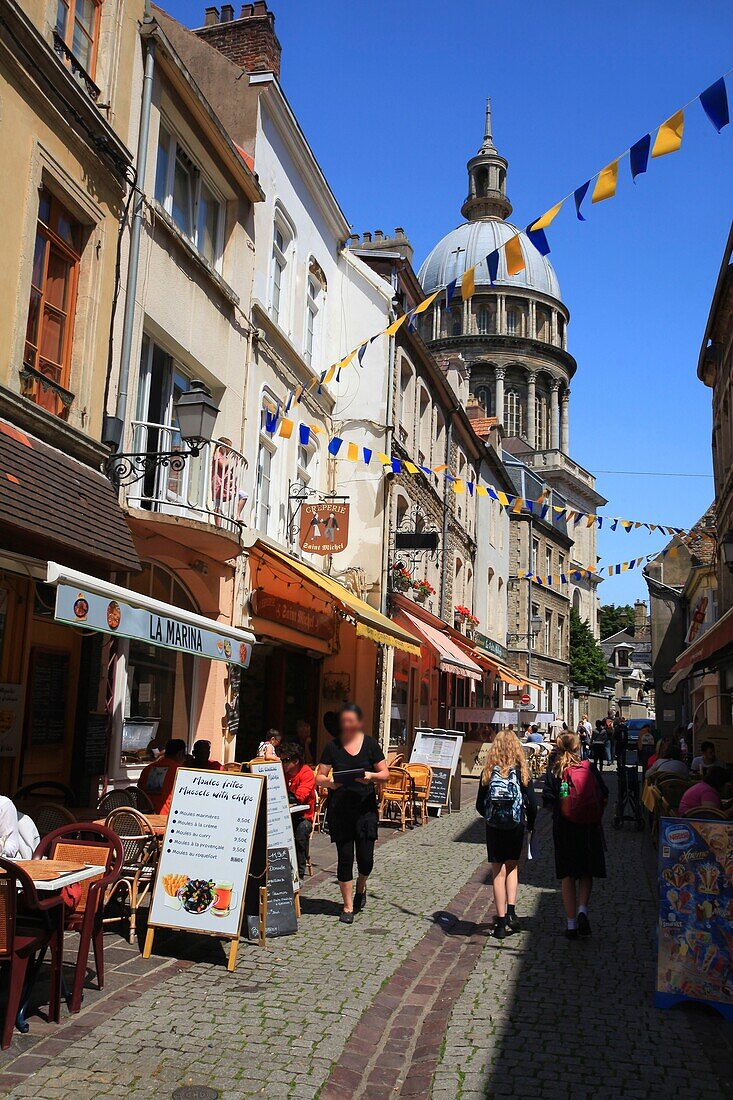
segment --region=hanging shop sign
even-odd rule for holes
[[[116,596],[112,598],[67,584],[58,584],[54,619],[68,624],[141,641],[154,645],[211,659],[229,662],[247,668],[251,659],[252,646],[234,632],[219,628],[219,624],[199,616],[177,617],[175,608],[162,605],[170,614],[155,611],[129,603]],[[211,622],[211,627],[203,626],[204,622]]]
[[[252,593],[250,601],[253,614],[260,617],[325,641],[330,641],[334,636],[335,622],[334,617],[285,599],[265,591],[258,590]]]
[[[305,503],[300,506],[300,546],[303,551],[323,555],[328,555],[340,552],[346,549],[348,543],[350,504],[330,502],[327,500],[320,503]]]

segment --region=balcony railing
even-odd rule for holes
[[[236,532],[243,526],[247,496],[244,485],[247,462],[242,454],[229,445],[219,441],[207,441],[196,456],[192,454],[176,428],[143,421],[133,421],[133,442],[130,465],[140,470],[140,475],[135,481],[125,476],[127,502],[131,506],[169,515],[185,517]]]
[[[59,34],[54,30],[53,39],[55,52],[70,69],[72,74],[93,101],[97,103],[101,91]]]

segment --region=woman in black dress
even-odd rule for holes
[[[521,930],[515,911],[518,886],[518,862],[520,858],[525,834],[525,822],[528,832],[533,832],[537,811],[536,797],[530,779],[525,751],[512,730],[502,730],[496,736],[491,745],[482,774],[476,801],[477,812],[485,817],[487,853],[492,866],[492,882],[496,915],[491,935],[502,940],[508,932],[517,932]]]
[[[552,808],[556,877],[561,880],[563,901],[567,920],[566,936],[570,939],[589,936],[591,932],[587,910],[594,878],[605,878],[605,844],[601,824],[579,824],[562,815],[560,806],[567,769],[574,766],[581,766],[592,771],[599,788],[599,797],[605,801],[608,797],[608,790],[596,765],[587,761],[581,761],[579,737],[572,733],[563,733],[557,739],[557,748],[549,761],[542,793],[544,805]]]
[[[342,923],[351,924],[356,913],[365,907],[367,879],[372,870],[378,823],[378,808],[375,782],[384,782],[390,777],[384,754],[378,742],[363,732],[361,708],[349,702],[340,709],[338,737],[323,749],[317,776],[317,785],[329,788],[328,818],[331,841],[337,845],[338,861],[337,877],[343,900],[343,908],[340,918]],[[346,776],[339,781],[339,775],[357,769],[364,773],[357,778]],[[358,873],[356,890],[353,894],[353,867],[355,855]],[[334,773],[329,777],[329,769]]]

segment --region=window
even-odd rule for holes
[[[559,572],[564,575],[566,571],[566,560],[564,555],[560,553],[559,560]]]
[[[439,465],[445,462],[445,420],[441,411],[436,408],[434,436],[434,445],[433,452],[435,460],[434,465]],[[442,495],[445,491],[445,479],[443,473],[433,473],[434,484]]]
[[[270,300],[272,317],[282,328],[286,328],[288,319],[289,263],[293,235],[281,214],[277,210],[273,232],[272,266]]]
[[[564,636],[565,620],[563,616],[558,616],[557,625],[557,649],[556,656],[562,660],[564,648]]]
[[[512,308],[507,310],[507,333],[511,335],[516,335],[518,332],[518,314],[516,310]]]
[[[545,449],[547,445],[546,441],[547,423],[548,419],[547,414],[547,400],[545,396],[540,395],[535,398],[535,445],[537,449]]]
[[[93,0],[57,0],[56,33],[89,76],[93,78],[96,62],[96,55],[101,3],[97,3]]]
[[[480,335],[492,334],[495,330],[495,314],[493,306],[482,306],[477,313],[477,330]]]
[[[297,480],[302,486],[307,487],[314,479],[317,467],[317,453],[316,446],[312,440],[307,445],[299,444],[298,448],[297,465]]]
[[[461,317],[461,313],[460,309],[454,309],[451,313],[451,326],[450,335],[455,336],[461,335],[462,330]]]
[[[421,386],[419,396],[419,445],[418,464],[423,465],[431,465],[432,424],[430,398],[427,390]]]
[[[134,424],[134,453],[172,452],[184,449],[175,415],[175,405],[181,395],[189,389],[190,380],[177,361],[146,334],[143,338],[137,400],[137,418]],[[130,495],[139,496],[148,502],[155,501],[160,504],[182,502],[186,499],[186,488],[190,470],[190,459],[181,471],[162,466],[146,472],[141,481],[134,483]]]
[[[154,196],[163,207],[183,234],[187,237],[211,266],[218,270],[220,266],[223,241],[223,203],[202,176],[201,171],[190,156],[178,141],[162,124],[159,130]]]
[[[492,397],[490,385],[481,385],[476,388],[475,393],[476,398],[484,410],[486,415],[489,416],[493,415],[492,412]]]
[[[524,427],[523,424],[523,407],[520,395],[517,391],[510,389],[505,393],[504,406],[504,420],[506,431],[508,436],[522,436]]]
[[[400,442],[409,447],[412,434],[414,414],[414,375],[410,365],[406,358],[402,356],[400,366],[400,414],[398,426],[398,435]]]
[[[548,575],[552,574],[553,562],[553,558],[552,549],[549,545],[545,549],[545,570]]]
[[[548,311],[538,306],[536,314],[536,335],[538,340],[549,343],[550,339],[551,326],[550,315]]]
[[[531,559],[530,568],[532,573],[536,573],[538,568],[539,552],[539,540],[534,538],[533,537],[531,547]]]
[[[266,534],[269,532],[271,511],[271,498],[272,464],[273,452],[271,443],[266,436],[261,435],[258,456],[256,489],[255,522],[256,528]]]
[[[23,363],[63,390],[68,388],[78,272],[82,246],[82,227],[54,196],[44,188],[40,195]],[[52,387],[45,388],[39,379],[30,378],[26,394],[44,408],[61,416],[69,406]]]
[[[544,653],[549,656],[551,654],[552,634],[552,613],[549,609],[545,611],[544,636]]]
[[[313,258],[309,266],[306,296],[306,308],[303,358],[311,366],[317,357],[319,329],[319,319],[325,298],[326,286],[325,276],[319,264]]]

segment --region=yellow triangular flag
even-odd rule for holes
[[[388,455],[384,454],[385,453],[377,452],[377,457],[380,463],[384,466],[386,465],[391,467],[391,460]]]
[[[329,367],[323,380],[323,384],[329,383],[334,376],[336,371],[336,364]]]
[[[339,369],[343,369],[349,364],[356,354],[356,350],[350,352],[347,356],[342,359],[338,365]]]
[[[294,425],[294,421],[290,419],[282,418],[280,424],[279,435],[283,438],[287,439],[291,437]]]
[[[618,159],[608,165],[600,172],[593,191],[592,199],[592,203],[603,201],[615,195],[617,183],[618,171]]]
[[[677,151],[681,147],[684,125],[684,111],[680,110],[663,123],[659,128],[652,150],[651,157],[657,157]]]
[[[525,498],[517,497],[511,512],[515,513],[520,513],[525,504]]]
[[[563,200],[551,208],[534,223],[530,227],[530,233],[548,227],[559,212],[563,204]]]
[[[395,334],[401,326],[407,319],[407,315],[403,314],[395,321],[385,330],[385,335],[391,336]]]
[[[359,458],[359,448],[357,444],[350,441],[347,446],[347,453],[346,457],[348,461],[357,462]]]
[[[402,464],[405,470],[409,473],[414,475],[420,472],[418,466],[412,462],[408,460],[404,460]]]
[[[629,568],[629,562],[623,562],[621,566],[621,571],[624,572],[628,570]]]
[[[421,313],[428,309],[437,296],[440,291],[436,291],[423,301],[420,305],[415,308],[414,313],[416,315]]]
[[[445,471],[448,468],[446,464],[439,464],[432,469],[432,473],[438,474]]]
[[[309,424],[310,431],[316,434],[320,434],[323,429],[318,426],[313,424]]]
[[[486,487],[477,483],[475,486],[475,490],[478,495],[484,496],[488,496],[488,491]]]
[[[465,494],[465,486],[463,480],[457,478],[453,480],[452,485],[454,493],[459,494]]]
[[[597,518],[596,515],[588,515],[587,520],[586,526],[591,527],[595,523]]]
[[[475,267],[471,267],[464,272],[461,284],[461,289],[462,299],[465,301],[471,298],[475,291]]]
[[[507,506],[509,502],[507,495],[501,491],[497,491],[497,498],[499,502],[502,506]]]
[[[525,263],[520,241],[518,235],[509,239],[505,246],[505,258],[508,275],[515,275],[520,273],[525,268]]]

